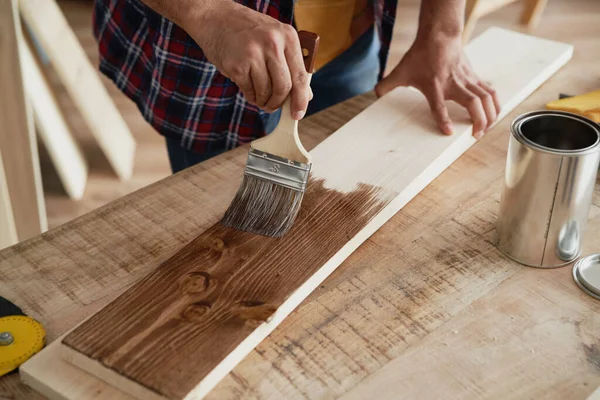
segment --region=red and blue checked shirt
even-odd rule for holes
[[[116,84],[118,88],[136,103],[144,118],[161,134],[170,138],[179,139],[184,147],[201,153],[209,150],[230,149],[264,135],[264,124],[267,114],[247,102],[239,88],[230,80],[222,75],[205,57],[201,49],[183,29],[149,8],[140,0],[96,0],[94,12],[94,32],[99,44],[100,70]],[[397,0],[374,0],[375,24],[382,44],[380,54],[381,71],[384,71],[395,18]],[[293,16],[293,0],[234,0],[239,3],[275,18],[284,23],[291,23]]]

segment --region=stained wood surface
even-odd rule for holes
[[[24,309],[43,323],[47,333],[47,340],[52,343],[41,356],[21,368],[21,376],[34,387],[42,390],[51,399],[84,399],[88,396],[123,400],[133,398],[103,383],[51,353],[61,344],[55,339],[79,322],[97,311],[175,252],[196,236],[198,231],[204,231],[220,219],[242,178],[234,175],[244,168],[248,148],[239,148],[124,197],[70,223],[49,232],[46,239],[38,238],[12,247],[0,253],[0,280],[3,295],[21,305],[28,304]],[[310,149],[376,100],[374,94],[367,94],[348,101],[302,122],[302,143]],[[36,392],[16,383],[13,377],[0,378],[0,393],[22,399],[44,398]],[[39,280],[31,281],[28,277],[39,272],[43,275]],[[194,204],[202,204],[204,212],[198,213]],[[51,359],[53,367],[47,368]]]
[[[507,276],[526,269],[495,253],[494,247],[482,241],[491,236],[500,195],[509,121],[521,112],[542,108],[560,92],[584,93],[597,89],[600,74],[597,67],[599,25],[595,23],[599,2],[594,1],[556,1],[549,2],[536,34],[576,44],[575,58],[522,104],[352,254],[321,286],[211,392],[208,399],[329,399],[338,397],[411,348],[419,347],[423,339],[460,316],[465,307],[486,296]],[[0,252],[0,292],[44,323],[51,342],[100,308],[219,218],[240,181],[223,183],[227,174],[218,170],[238,171],[246,160],[243,150],[228,155],[228,163],[240,161],[237,167],[223,167],[223,160],[210,160],[203,166],[127,196],[30,242]],[[143,153],[136,163],[135,185],[117,182],[96,169],[92,169],[84,202],[74,203],[53,193],[48,199],[54,226],[160,176],[166,170],[164,144],[143,124],[134,106],[110,89],[133,128]],[[300,129],[304,144],[310,149],[375,99],[365,95],[301,122]],[[551,391],[558,381],[526,379],[536,371],[555,367],[555,363],[537,353],[524,353],[529,363],[521,365],[522,356],[487,365],[485,371],[499,378],[521,376],[531,394],[547,388],[546,398],[563,399]],[[414,33],[417,5],[401,1],[391,65],[399,59]],[[63,383],[82,383],[86,373],[57,359],[45,371],[54,390]],[[0,378],[0,398],[35,400],[45,398],[18,381],[18,374]],[[79,2],[62,2],[88,49],[94,49],[88,31],[89,14]],[[600,371],[590,380],[569,373],[560,385],[573,387],[574,399],[585,399],[600,383]],[[597,189],[585,238],[584,255],[597,250],[600,203]],[[477,32],[492,24],[517,24],[518,3],[478,22]],[[565,339],[575,351],[584,352],[579,338],[569,334]],[[553,277],[567,287],[575,287],[564,268],[564,275]],[[469,243],[460,240],[465,234],[454,218],[480,234],[466,233]],[[596,302],[575,290],[573,297],[589,306]],[[410,278],[425,281],[398,289],[398,283]],[[418,304],[409,299],[414,294],[431,295],[434,301],[422,298]],[[575,366],[584,375],[596,367],[589,363]],[[561,307],[547,308],[558,317],[546,325],[560,322]],[[504,387],[491,398],[505,398],[512,388]],[[485,254],[471,257],[465,252],[474,246]],[[464,373],[475,381],[481,375],[470,370]],[[598,317],[597,310],[585,315],[587,321]],[[555,355],[563,358],[565,347],[560,346]],[[193,204],[202,204],[204,213],[198,213]],[[98,387],[93,385],[85,395],[93,395]],[[393,399],[403,399],[401,388]],[[523,324],[518,318],[508,324]],[[165,165],[160,169],[155,166],[159,161]]]
[[[462,109],[450,109],[457,121],[455,136],[441,136],[428,120],[429,114],[427,103],[419,92],[402,88],[378,101],[313,150],[314,164],[311,183],[307,190],[300,215],[292,231],[283,239],[266,238],[229,229],[217,224],[200,236],[114,302],[69,334],[63,341],[63,350],[68,360],[140,398],[201,398],[270,332],[361,243],[427,185],[474,142],[469,123],[460,123]],[[570,46],[538,39],[499,29],[491,29],[468,46],[466,53],[477,72],[497,88],[506,114],[570,59],[572,50]],[[506,74],[511,62],[506,59],[515,54],[522,60],[518,73]]]
[[[0,149],[3,161],[7,187],[12,206],[12,211],[19,240],[24,240],[40,234],[47,229],[46,214],[44,203],[38,158],[37,145],[33,128],[33,122],[30,107],[26,100],[22,74],[21,61],[19,51],[19,44],[22,39],[21,26],[17,10],[17,2],[12,0],[0,2]]]
[[[135,142],[128,127],[107,92],[100,79],[99,73],[90,62],[66,20],[55,0],[18,0],[19,11],[41,45],[65,87],[74,101],[75,105],[85,120],[88,126],[117,175],[122,179],[129,179],[132,174],[135,146]]]

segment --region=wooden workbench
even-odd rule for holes
[[[600,302],[582,293],[572,281],[570,269],[540,270],[520,266],[500,254],[492,243],[505,160],[509,123],[516,114],[539,107],[562,90],[561,82],[570,81],[575,92],[593,89],[594,80],[569,64],[471,149],[367,241],[223,381],[209,394],[208,399],[402,398],[532,398],[583,399],[600,384]],[[43,235],[0,252],[0,292],[43,323],[51,341],[99,309],[220,218],[238,186],[247,149],[238,149],[133,193]],[[301,122],[303,141],[309,149],[375,100],[369,93]],[[597,190],[586,235],[584,252],[600,251],[600,198]],[[0,398],[34,399],[42,398],[12,376],[0,378]],[[592,71],[596,64],[580,64]]]

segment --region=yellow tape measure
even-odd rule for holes
[[[45,332],[41,324],[30,317],[26,316],[15,315],[0,318],[0,376],[4,375],[14,370],[43,348],[45,341]]]

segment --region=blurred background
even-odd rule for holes
[[[5,183],[0,186],[0,195],[4,192],[4,204],[0,197],[0,207],[5,209],[0,231],[0,248],[15,241],[15,231],[19,240],[27,238],[36,228],[10,228],[7,198],[14,208],[38,207],[39,216],[29,210],[30,219],[13,215],[17,223],[41,224],[40,230],[51,229],[131,192],[171,175],[164,140],[145,122],[134,104],[117,90],[113,84],[98,73],[90,75],[89,66],[96,72],[98,58],[91,25],[93,0],[2,0],[0,15],[0,64],[2,71],[0,83],[0,153],[4,162]],[[494,25],[574,44],[577,52],[572,62],[585,63],[594,62],[594,55],[600,54],[600,39],[593,29],[600,19],[600,0],[481,0],[468,2],[465,42]],[[416,32],[419,4],[418,0],[399,0],[397,20],[388,68],[395,66],[410,45]],[[16,144],[15,137],[27,137],[14,119],[24,112],[12,98],[21,89],[32,106],[30,118],[35,129],[35,143]],[[16,84],[14,59],[16,43],[21,41],[21,54],[30,50],[36,60],[23,60],[25,88]],[[105,88],[108,96],[96,96],[97,90],[90,81],[95,79]],[[16,6],[21,17],[11,22],[9,12]],[[129,134],[135,142],[135,156],[130,151]],[[21,156],[28,145],[31,150],[30,158]],[[82,54],[92,63],[88,65],[79,58]],[[569,87],[570,92],[578,93],[578,87]],[[77,55],[76,43],[84,52]],[[132,165],[127,165],[127,157],[132,157]],[[77,43],[69,41],[73,36]],[[120,126],[119,118],[125,122]]]

